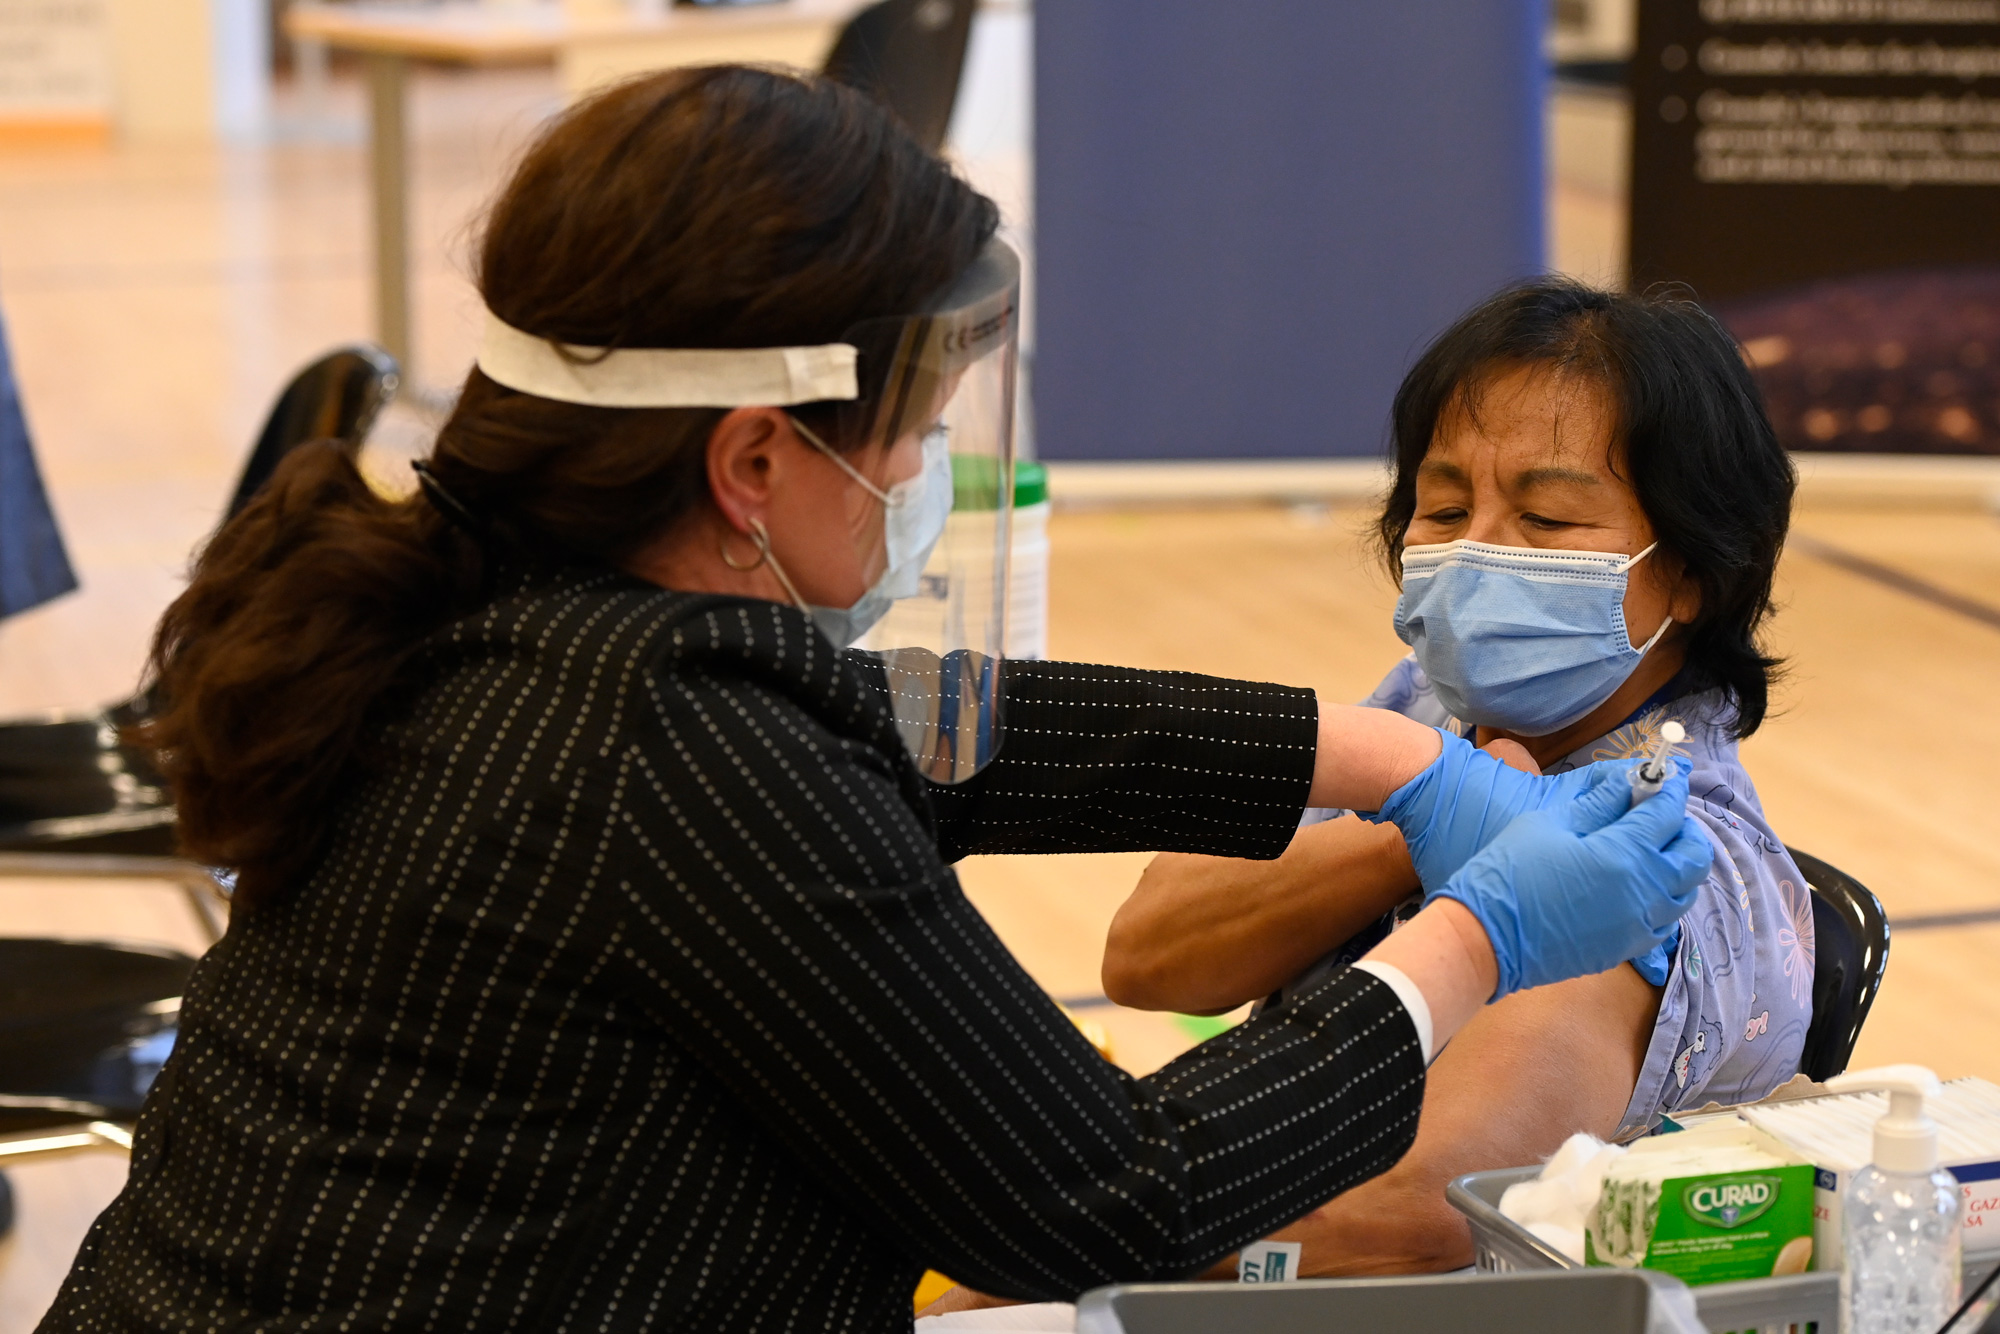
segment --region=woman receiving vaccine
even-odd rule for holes
[[[1793,471],[1732,338],[1685,298],[1612,294],[1548,278],[1495,296],[1445,332],[1412,369],[1395,402],[1396,479],[1378,520],[1383,553],[1403,584],[1394,626],[1411,650],[1364,703],[1452,731],[1528,770],[1555,774],[1654,751],[1680,725],[1678,752],[1692,765],[1690,810],[1719,855],[1674,938],[1616,968],[1510,997],[1470,1024],[1432,1070],[1418,1142],[1394,1170],[1318,1210],[1281,1236],[1302,1243],[1306,1273],[1336,1274],[1452,1268],[1472,1261],[1471,1236],[1443,1189],[1459,1173],[1537,1161],[1577,1130],[1608,1138],[1640,1132],[1675,1110],[1756,1100],[1798,1072],[1812,1015],[1815,937],[1810,889],[1763,810],[1736,748],[1764,719],[1776,661],[1759,646],[1793,495]],[[1314,811],[1284,856],[1272,863],[1170,854],[1155,860],[1114,922],[1104,965],[1107,994],[1124,1004],[1202,1013],[1268,998],[1276,1005],[1359,958],[1385,935],[1421,883],[1398,831],[1329,810]]]

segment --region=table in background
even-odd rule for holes
[[[798,0],[716,7],[669,7],[659,14],[639,15],[618,1],[587,6],[572,0],[558,55],[559,75],[564,92],[574,99],[606,83],[641,72],[684,65],[723,63],[774,63],[819,69],[844,25],[875,0]]]
[[[636,14],[617,5],[535,3],[501,6],[458,0],[443,4],[333,4],[305,1],[286,10],[285,34],[363,56],[369,83],[370,148],[378,341],[403,364],[405,385],[421,385],[413,363],[409,285],[407,70],[413,60],[472,65],[556,62],[564,92],[573,98],[614,79],[653,69],[721,62],[768,62],[818,68],[844,23],[872,0],[782,0],[778,3],[716,8],[668,8],[660,14]]]

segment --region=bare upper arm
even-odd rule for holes
[[[1432,1065],[1426,1109],[1458,1144],[1481,1144],[1480,1125],[1491,1126],[1494,1149],[1531,1149],[1528,1156],[1489,1166],[1519,1165],[1551,1152],[1570,1134],[1583,1129],[1605,1138],[1617,1130],[1640,1071],[1653,1030],[1661,994],[1626,963],[1607,972],[1517,993],[1486,1009],[1462,1030]],[[1473,1111],[1475,1104],[1491,1104],[1498,1094],[1512,1107],[1498,1121]]]
[[[1452,1267],[1471,1262],[1470,1240],[1463,1220],[1444,1198],[1445,1184],[1464,1172],[1535,1163],[1579,1130],[1607,1137],[1617,1131],[1641,1068],[1657,1014],[1660,994],[1626,964],[1609,972],[1515,994],[1483,1011],[1454,1038],[1431,1066],[1417,1138],[1408,1155],[1386,1174],[1349,1191],[1277,1235],[1306,1243],[1301,1272],[1317,1274],[1389,1273]]]

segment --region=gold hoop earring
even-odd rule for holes
[[[752,539],[757,549],[757,559],[747,564],[740,564],[732,558],[727,546],[727,533],[718,540],[719,555],[726,566],[739,572],[747,572],[755,570],[766,564],[770,557],[770,545],[768,533],[761,522],[754,517],[747,521],[751,529]]]
[[[740,572],[748,572],[767,566],[794,606],[803,611],[809,611],[808,605],[802,598],[772,551],[769,534],[762,521],[752,516],[746,521],[751,531],[751,536],[758,550],[758,560],[746,565],[737,563],[727,551],[726,538],[719,543],[719,553],[726,566]]]

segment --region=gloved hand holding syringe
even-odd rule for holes
[[[1714,845],[1686,812],[1690,765],[1671,756],[1674,735],[1685,739],[1685,729],[1676,724],[1662,749],[1635,767],[1629,759],[1601,762],[1547,777],[1522,772],[1475,748],[1466,738],[1440,728],[1441,753],[1428,769],[1390,795],[1379,812],[1358,812],[1364,820],[1393,823],[1402,834],[1429,903],[1438,898],[1454,899],[1478,921],[1493,949],[1499,982],[1490,999],[1659,955],[1664,975],[1669,943],[1713,862]],[[1637,791],[1644,770],[1655,770],[1659,777]]]

